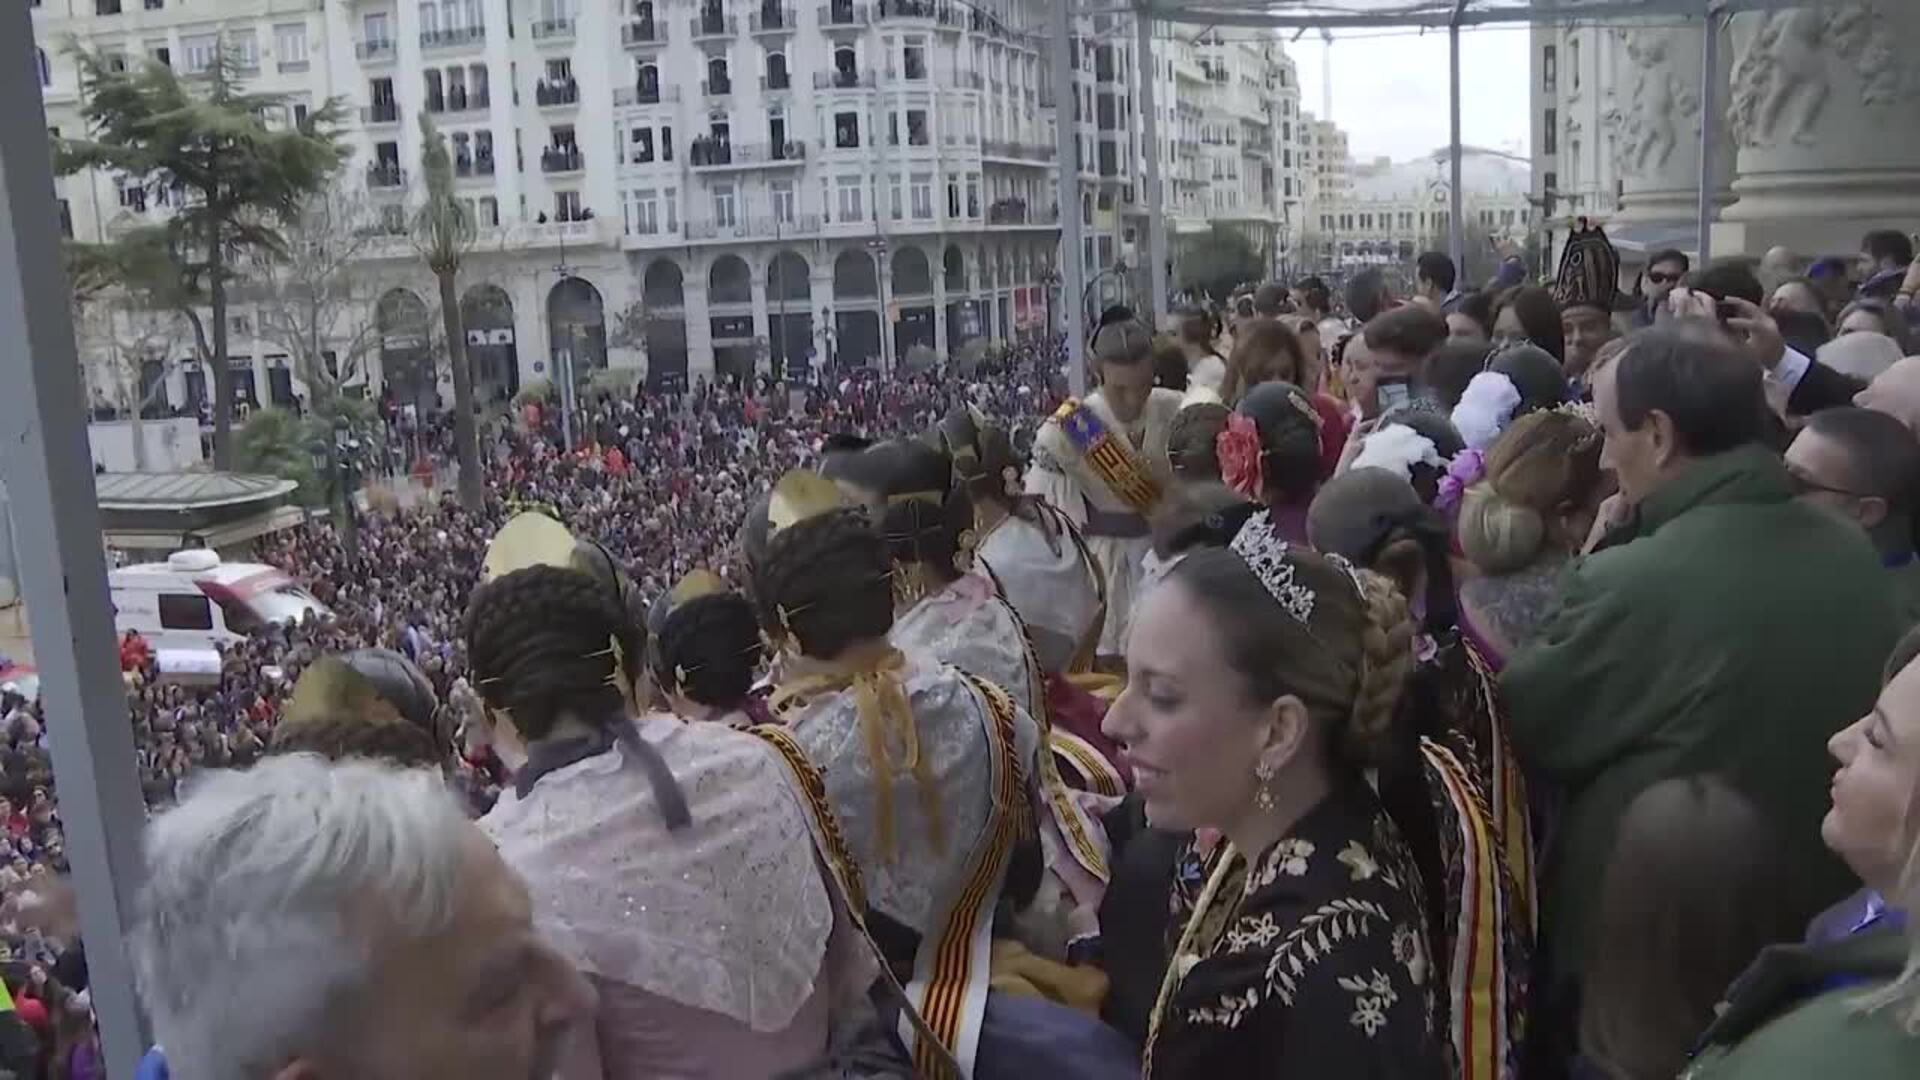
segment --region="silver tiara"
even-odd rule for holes
[[[1276,529],[1269,511],[1262,510],[1251,517],[1236,534],[1230,546],[1231,550],[1241,558],[1283,610],[1304,627],[1309,627],[1317,595],[1312,589],[1295,581],[1296,566],[1289,557],[1291,545]]]

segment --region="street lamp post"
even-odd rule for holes
[[[880,336],[880,362],[882,372],[891,372],[893,366],[892,357],[892,336],[889,314],[887,283],[888,275],[887,258],[889,247],[887,239],[883,236],[877,236],[866,240],[865,245],[873,254],[876,271],[876,283],[879,306],[877,320]]]

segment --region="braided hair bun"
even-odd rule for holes
[[[889,557],[896,563],[926,566],[942,579],[958,577],[963,534],[973,526],[973,506],[965,491],[953,484],[953,463],[946,453],[918,440],[903,440],[886,445],[876,457],[875,490],[884,503],[876,523],[887,542]]]
[[[763,655],[761,632],[752,604],[736,593],[718,593],[692,598],[667,613],[652,641],[653,670],[657,684],[703,705],[729,710],[739,707],[751,693],[753,679]]]
[[[275,726],[269,745],[269,754],[312,752],[332,760],[364,758],[388,762],[403,767],[444,767],[453,751],[452,733],[437,703],[432,685],[414,664],[399,653],[383,648],[369,648],[319,659],[302,674],[281,722]]]
[[[801,520],[772,536],[764,559],[755,565],[753,596],[762,627],[777,640],[790,637],[804,656],[830,661],[855,644],[885,638],[893,624],[893,602],[886,542],[858,509],[841,508]]]
[[[582,571],[549,566],[534,566],[509,573],[480,586],[473,594],[464,622],[467,651],[478,692],[488,707],[510,712],[521,737],[529,742],[549,736],[562,717],[568,715],[594,726],[610,725],[625,717],[625,695],[645,653],[645,633],[619,595]]]

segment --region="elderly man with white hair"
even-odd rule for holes
[[[574,1023],[591,1009],[591,992],[577,973],[535,935],[526,890],[459,808],[437,775],[362,762],[331,764],[307,754],[269,759],[249,771],[213,773],[149,825],[145,842],[148,873],[129,940],[136,979],[172,1076],[200,1080],[523,1080],[551,1076]]]

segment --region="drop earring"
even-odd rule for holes
[[[1257,764],[1254,771],[1257,783],[1254,799],[1257,810],[1265,812],[1275,809],[1275,801],[1270,787],[1275,773],[1274,767],[1263,761]]]

